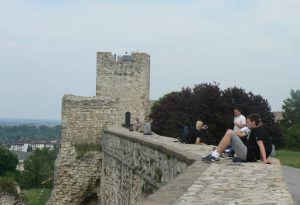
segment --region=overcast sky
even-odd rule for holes
[[[107,1],[93,0],[17,0],[0,0],[0,118],[22,118],[61,119],[61,101],[64,94],[71,94],[85,96],[94,96],[96,85],[96,51],[110,51],[119,55],[133,51],[145,52],[151,55],[151,75],[150,98],[157,99],[170,91],[177,91],[184,87],[206,82],[219,82],[222,89],[232,86],[237,86],[261,95],[269,101],[273,111],[281,110],[282,101],[289,96],[290,89],[300,89],[300,0],[226,0],[220,1],[208,0],[204,1],[196,0],[150,0],[146,1],[114,0]]]

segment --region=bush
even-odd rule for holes
[[[217,144],[221,139],[228,128],[233,128],[233,107],[240,107],[244,116],[246,116],[251,113],[259,113],[261,116],[265,126],[269,131],[277,148],[283,147],[284,143],[281,131],[278,125],[274,121],[274,117],[269,106],[268,102],[259,95],[255,95],[250,92],[248,93],[243,89],[235,87],[222,91],[217,83],[212,84],[203,84],[197,85],[192,89],[188,88],[184,88],[179,92],[173,92],[166,95],[161,98],[155,103],[151,109],[151,115],[154,119],[153,124],[153,130],[158,133],[158,134],[175,138],[179,136],[183,124],[194,127],[197,120],[201,120],[210,127],[207,132],[208,142],[210,144]]]
[[[0,177],[0,193],[3,192],[11,194],[15,196],[19,195],[18,194],[16,186],[16,184],[12,179],[4,177]]]

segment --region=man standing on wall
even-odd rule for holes
[[[245,116],[242,115],[241,112],[240,108],[236,108],[238,107],[234,108],[234,116],[235,114],[234,121],[234,127],[233,131],[235,132],[246,126],[246,120]]]
[[[245,116],[242,115],[241,112],[240,108],[236,107],[235,107],[233,111],[235,116],[234,119],[233,124],[234,122],[234,127],[233,129],[234,133],[238,135],[239,137],[240,130],[246,126],[246,120]],[[231,158],[234,157],[234,153],[235,153],[231,145],[229,145],[229,147],[225,150],[225,154],[226,156]],[[244,143],[246,139],[245,137],[241,137],[241,138]]]

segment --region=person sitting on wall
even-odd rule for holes
[[[201,122],[200,120],[196,122],[196,127],[193,127],[189,129],[185,126],[184,129],[185,131],[183,132],[182,141],[183,143],[190,144],[199,144],[206,143],[206,136],[205,132],[208,127],[206,126],[208,125],[204,125],[202,121]]]
[[[139,118],[135,118],[135,122],[133,123],[132,130],[135,131],[140,131],[141,133],[142,129],[142,124]]]
[[[151,125],[153,121],[154,120],[150,117],[148,117],[147,121],[144,126],[144,135],[150,135],[154,134],[151,129]]]
[[[237,157],[242,161],[249,162],[254,162],[260,160],[267,164],[272,163],[268,159],[272,149],[272,141],[271,137],[265,128],[259,126],[260,118],[258,114],[254,113],[247,116],[247,127],[251,130],[250,134],[247,138],[245,145],[242,141],[240,137],[236,135],[234,131],[229,129],[227,131],[217,147],[211,154],[203,158],[202,157],[202,161],[209,163],[217,161],[221,158],[219,157],[230,143],[232,145]]]

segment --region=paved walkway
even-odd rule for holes
[[[290,167],[286,166],[282,166],[282,170],[285,178],[285,180],[288,186],[289,191],[292,195],[295,202],[299,205],[300,205],[300,169]]]

